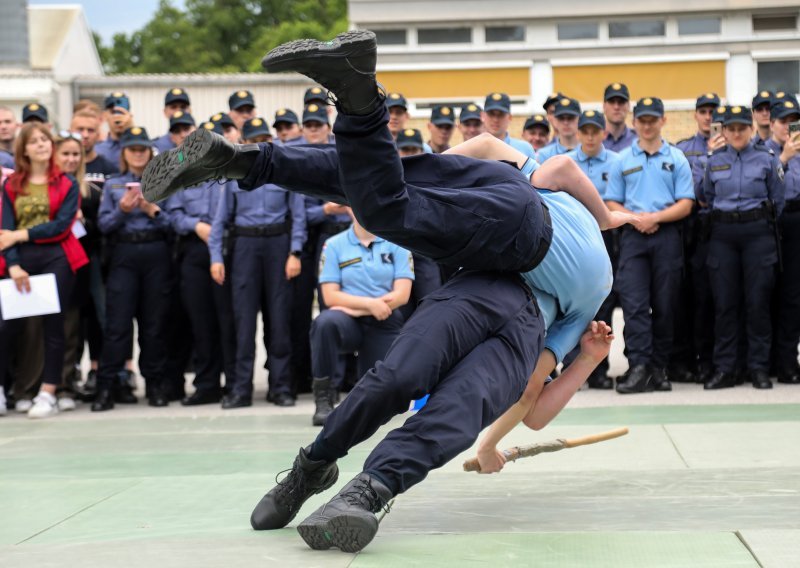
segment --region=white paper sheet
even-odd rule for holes
[[[82,221],[76,219],[73,223],[72,228],[72,233],[78,240],[87,234],[87,231]]]
[[[0,310],[4,320],[8,320],[48,314],[59,313],[61,309],[58,293],[56,279],[53,273],[38,275],[29,277],[31,291],[27,293],[19,293],[13,280],[9,278],[0,280]]]

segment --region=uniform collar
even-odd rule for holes
[[[702,132],[698,131],[694,137],[697,140],[702,142],[707,143],[709,139],[709,136],[705,136]]]
[[[630,131],[630,129],[625,125],[621,135],[617,138],[613,137],[612,133],[608,132],[604,140],[610,140],[616,143],[625,138],[629,135]]]
[[[360,241],[356,235],[353,225],[351,224],[347,231],[347,236],[349,243],[355,246],[364,247]],[[380,243],[386,241],[380,237],[376,235],[373,243]]]
[[[587,161],[590,159],[595,159],[602,162],[605,162],[607,158],[607,150],[601,145],[600,153],[596,156],[590,157],[585,154],[582,149],[582,145],[580,143],[575,150],[578,161],[583,162]]]
[[[657,154],[661,154],[665,155],[669,154],[669,144],[662,137],[662,144],[657,153]],[[632,151],[634,155],[639,155],[644,153],[639,144],[638,138],[632,145]]]

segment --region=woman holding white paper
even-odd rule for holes
[[[30,292],[29,275],[55,274],[60,305],[66,306],[74,281],[75,271],[89,262],[86,255],[72,231],[80,200],[79,186],[76,180],[60,171],[54,162],[54,139],[45,125],[32,121],[23,127],[15,144],[15,172],[5,182],[2,193],[3,205],[0,226],[0,248],[6,259],[9,274],[22,294]],[[58,413],[55,391],[61,383],[64,354],[64,321],[63,312],[43,316],[45,351],[45,362],[41,389],[28,413],[30,418],[45,418]],[[0,340],[0,374],[7,368],[6,354],[10,351],[6,346],[14,322],[3,322]]]

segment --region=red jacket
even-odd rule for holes
[[[90,261],[83,248],[72,232],[71,223],[64,232],[51,238],[39,239],[32,242],[43,244],[60,242],[73,273]],[[59,174],[55,180],[48,185],[49,203],[49,216],[52,220],[64,201],[72,185],[72,181],[64,174]],[[11,188],[7,180],[4,186],[7,194],[12,204],[16,202],[16,194]],[[5,259],[3,258],[0,268],[5,269]],[[80,208],[80,195],[78,204]]]

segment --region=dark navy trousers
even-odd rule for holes
[[[442,277],[441,270],[438,264],[426,257],[413,253],[414,273],[415,278],[412,286],[411,295],[408,303],[400,308],[405,319],[410,318],[420,301],[426,296],[439,288],[442,284]]]
[[[701,238],[696,243],[689,262],[692,297],[692,315],[693,351],[698,363],[702,365],[711,365],[713,356],[714,340],[714,305],[707,263],[709,243],[707,238]]]
[[[214,289],[216,285],[211,278],[209,270],[210,264],[210,257],[207,244],[195,236],[188,236],[184,238],[180,263],[180,290],[182,302],[191,324],[194,339],[195,363],[195,373],[194,386],[197,391],[218,394],[221,389],[220,375],[223,368],[223,352],[220,348],[221,336],[214,300]]]
[[[245,179],[239,181],[239,186],[247,191],[269,182],[317,198],[351,205],[358,220],[367,230],[411,251],[446,265],[482,270],[528,271],[534,267],[542,245],[550,242],[552,230],[546,222],[543,202],[524,177],[511,165],[450,155],[426,154],[400,159],[388,128],[388,111],[382,106],[367,116],[338,115],[335,126],[336,146],[277,146],[262,143],[261,153]]]
[[[674,315],[683,264],[682,243],[679,229],[675,224],[662,226],[652,235],[643,234],[630,227],[623,228],[620,243],[620,257],[615,287],[621,302],[625,320],[624,337],[630,366],[645,365],[662,368],[667,366],[672,347],[674,328]]]
[[[779,283],[778,305],[779,305],[776,342],[777,362],[780,370],[790,371],[797,368],[798,352],[798,343],[800,339],[800,211],[794,211],[783,214],[781,219],[783,270],[780,276]]]
[[[713,359],[715,370],[733,374],[736,368],[740,328],[740,309],[744,309],[744,316],[747,340],[746,369],[753,371],[768,371],[772,333],[770,303],[775,281],[775,269],[777,262],[777,247],[773,230],[767,221],[763,219],[742,223],[715,223],[712,229],[707,262],[715,309],[715,343]],[[744,296],[744,305],[740,302]]]
[[[161,386],[166,379],[167,357],[167,345],[165,339],[165,331],[172,292],[173,279],[170,247],[166,240],[143,243],[117,243],[113,248],[106,288],[106,325],[103,350],[98,371],[98,383],[110,387],[124,368],[129,355],[133,334],[133,317],[137,320],[140,351],[139,369],[150,387]]]
[[[367,372],[345,399],[327,419],[311,450],[312,458],[332,461],[346,455],[352,447],[372,436],[382,424],[408,409],[410,401],[431,394],[426,406],[378,444],[366,461],[364,470],[384,481],[395,494],[403,492],[424,479],[430,470],[440,467],[473,444],[481,430],[493,422],[521,397],[543,345],[543,325],[537,306],[518,275],[509,273],[462,271],[436,291],[425,297],[414,314],[404,326],[383,359]]]
[[[285,264],[288,257],[290,244],[288,234],[262,237],[237,236],[233,251],[230,276],[237,346],[236,350],[235,379],[226,386],[229,393],[248,397],[252,396],[255,353],[255,337],[258,311],[262,311],[267,350],[267,367],[269,374],[269,389],[274,396],[283,393],[291,394],[290,358],[291,354],[290,328],[291,284],[285,277]]]
[[[326,309],[313,321],[310,334],[313,376],[317,378],[331,378],[333,387],[341,390],[344,377],[341,372],[342,354],[358,352],[358,376],[364,376],[375,364],[378,360],[382,359],[397,336],[405,320],[399,309],[394,310],[389,318],[380,322],[370,315],[356,318],[338,310]]]

